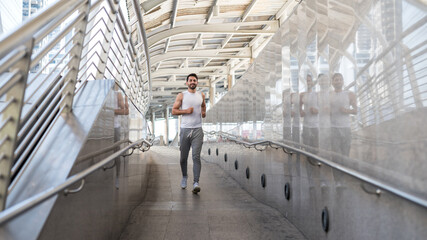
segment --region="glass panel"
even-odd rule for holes
[[[426,150],[427,129],[424,124],[426,118],[427,90],[427,22],[426,7],[417,1],[393,0],[307,0],[301,2],[291,16],[282,22],[280,29],[249,69],[236,83],[232,90],[208,114],[207,122],[217,124],[222,121],[223,109],[235,109],[233,122],[237,122],[239,130],[234,132],[244,138],[254,139],[279,140],[309,150],[343,165],[357,170],[398,187],[405,188],[418,195],[427,197],[427,188],[425,184],[425,173],[427,169]],[[311,84],[307,84],[307,75],[311,75]],[[307,113],[312,113],[311,123]],[[311,130],[303,131],[310,126]]]

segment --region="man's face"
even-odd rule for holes
[[[341,89],[343,86],[343,80],[342,76],[339,75],[335,76],[332,80],[332,84],[335,89]]]
[[[197,78],[193,76],[190,76],[188,79],[188,81],[186,83],[189,88],[193,90],[196,89],[198,82]]]

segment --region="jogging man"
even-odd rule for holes
[[[201,162],[200,157],[203,141],[202,118],[206,117],[206,110],[205,97],[203,93],[196,91],[198,83],[198,78],[196,74],[193,73],[188,75],[186,79],[187,91],[179,93],[173,106],[172,111],[172,115],[182,115],[180,137],[180,162],[182,174],[183,177],[181,183],[182,190],[187,187],[187,161],[190,148],[192,148],[193,168],[193,175],[194,179],[193,186],[193,193],[197,194],[201,189],[199,185],[199,181],[201,169]]]
[[[330,93],[331,123],[331,145],[332,151],[342,154],[344,156],[349,156],[350,151],[351,147],[351,121],[350,114],[355,115],[357,114],[357,102],[355,93],[343,89],[344,84],[343,75],[340,73],[335,73],[332,78],[332,84],[334,91]]]

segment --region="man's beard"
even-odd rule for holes
[[[193,90],[196,89],[197,85],[195,84],[191,84],[190,83],[189,88]]]

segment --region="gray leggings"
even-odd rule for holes
[[[203,136],[204,136],[202,128],[181,128],[180,137],[180,152],[181,150],[180,161],[181,169],[183,177],[187,177],[187,163],[190,147],[192,148],[193,168],[194,182],[199,182],[199,180],[201,169],[201,164],[200,155],[202,147],[203,141]]]

